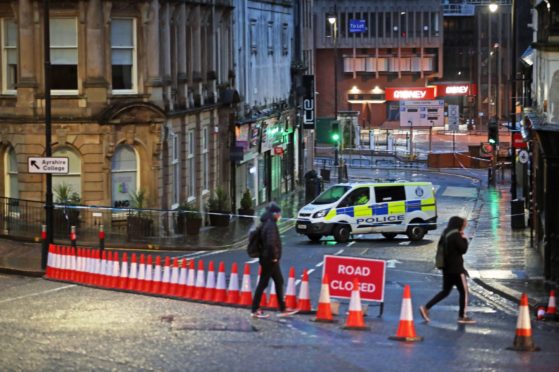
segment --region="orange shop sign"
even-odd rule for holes
[[[430,100],[435,99],[436,95],[436,87],[431,87],[404,88],[385,88],[386,101],[416,100]]]
[[[385,273],[386,262],[382,260],[367,259],[361,258],[325,255],[323,273],[328,275],[330,285],[329,289],[331,297],[344,298],[350,299],[353,286],[354,277],[358,279],[360,288],[360,296],[362,300],[384,302]]]

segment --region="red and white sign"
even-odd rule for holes
[[[525,142],[524,141],[520,132],[514,132],[513,135],[513,147],[516,148],[520,149],[527,148],[527,143]]]
[[[276,146],[272,149],[274,149],[274,155],[278,155],[283,156],[284,152],[284,149],[280,146]]]
[[[433,100],[436,96],[436,87],[431,87],[404,88],[385,88],[385,95],[387,101],[416,100]]]
[[[445,84],[437,86],[437,96],[441,97],[444,96],[474,96],[477,94],[476,85],[472,84],[464,83],[466,84]]]
[[[360,285],[360,296],[362,300],[384,302],[385,271],[386,263],[382,260],[366,259],[360,258],[325,255],[323,273],[327,274],[330,282],[330,295],[333,297],[350,299],[353,286],[353,279],[358,278]]]

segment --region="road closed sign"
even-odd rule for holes
[[[385,271],[386,265],[385,261],[381,260],[325,255],[324,262],[323,274],[327,274],[330,284],[329,290],[332,297],[343,298],[350,299],[353,288],[353,283],[354,277],[358,279],[360,287],[360,296],[362,300],[369,301],[384,302]]]

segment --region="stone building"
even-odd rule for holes
[[[69,157],[69,174],[53,176],[53,190],[63,183],[70,185],[86,205],[125,207],[130,205],[131,196],[140,190],[146,193],[146,207],[172,209],[189,200],[203,209],[211,191],[218,186],[229,188],[229,134],[230,107],[235,95],[230,88],[234,77],[232,58],[232,0],[183,1],[179,0],[84,0],[74,1],[50,0],[50,46],[52,87],[52,155]],[[43,43],[43,1],[20,0],[0,3],[0,89],[0,150],[2,155],[0,193],[5,197],[44,201],[45,176],[27,173],[27,157],[45,155],[45,125]]]

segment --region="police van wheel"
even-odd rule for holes
[[[345,243],[349,241],[351,230],[349,225],[345,224],[340,224],[342,225],[338,225],[334,228],[333,235],[335,239],[338,243]]]
[[[389,240],[393,240],[396,236],[398,234],[394,233],[382,233],[382,235],[383,235],[385,239]]]
[[[426,233],[426,229],[423,227],[418,225],[412,226],[409,226],[406,233],[410,241],[418,241],[422,239]],[[422,221],[415,220],[410,223],[420,223],[424,221]]]
[[[307,237],[313,242],[319,242],[322,237],[322,235],[318,234],[308,234]]]

